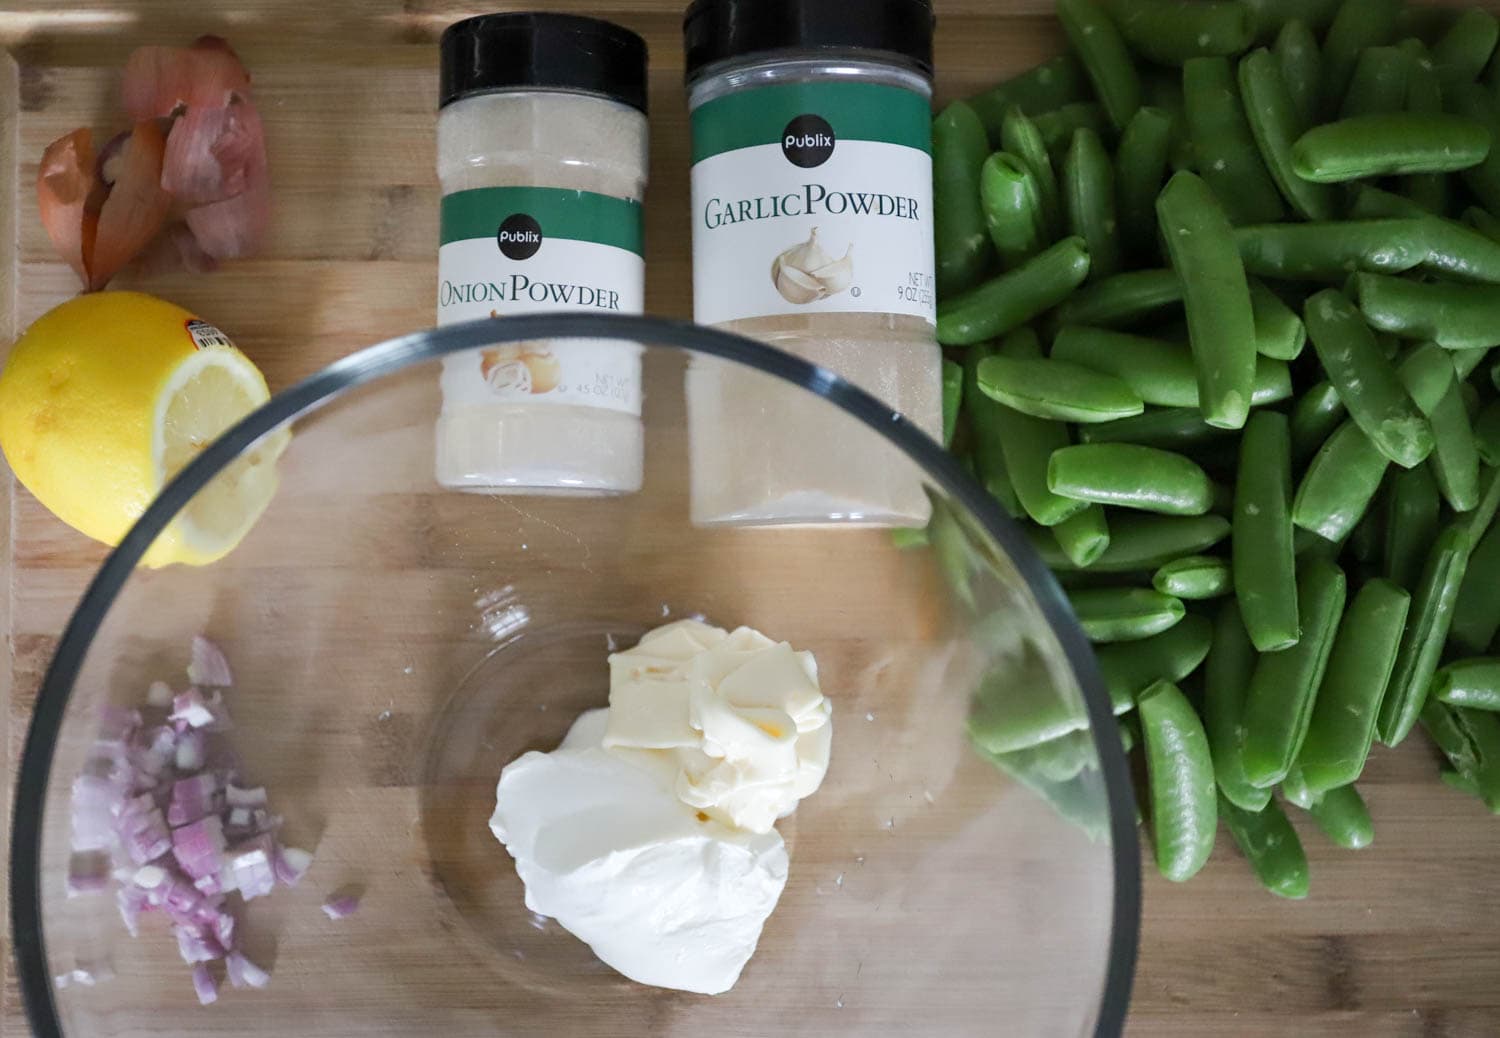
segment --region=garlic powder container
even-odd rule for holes
[[[930,132],[932,9],[928,0],[695,0],[685,16],[685,33],[693,166],[691,171],[694,319],[750,336],[834,371],[890,404],[936,438],[941,430],[940,350],[936,342]],[[695,522],[748,524],[849,522],[920,525],[929,513],[919,477],[885,445],[852,429],[836,407],[798,398],[754,372],[696,360],[687,375]]]
[[[439,259],[438,324],[558,310],[638,314],[644,309],[643,196],[647,175],[646,46],[638,35],[604,20],[566,15],[516,13],[477,16],[449,26],[442,38],[437,168],[443,191]],[[482,493],[606,494],[638,491],[642,480],[641,365],[638,345],[615,341],[559,340],[502,345],[444,357],[441,380],[443,404],[436,431],[436,478],[444,486]]]

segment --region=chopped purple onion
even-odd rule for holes
[[[311,866],[313,856],[311,852],[295,847],[280,847],[276,855],[275,868],[278,881],[287,886],[293,887],[297,885]]]
[[[226,911],[221,911],[214,924],[214,934],[221,947],[228,951],[233,950],[236,925],[236,919],[232,914]]]
[[[191,728],[204,728],[214,723],[215,716],[208,703],[197,687],[191,687],[186,691],[174,696],[173,709],[168,719],[175,723],[182,723]]]
[[[157,680],[150,683],[146,695],[146,700],[149,705],[156,708],[171,708],[173,699],[173,694],[168,684],[163,681]]]
[[[248,987],[260,989],[266,987],[270,979],[270,975],[255,964],[239,951],[233,951],[228,954],[225,961],[227,974],[231,984],[237,988]]]
[[[100,730],[95,742],[102,744],[115,744],[123,746],[128,743],[133,733],[140,727],[142,720],[139,711],[106,703],[100,710]]]
[[[190,924],[179,923],[172,928],[178,943],[179,953],[183,961],[189,965],[217,960],[223,956],[223,951],[218,946],[217,942],[211,935],[199,928]]]
[[[148,907],[145,892],[137,887],[129,886],[121,886],[116,893],[117,906],[126,930],[133,937],[139,937],[139,917]]]
[[[193,968],[192,975],[192,980],[195,992],[201,1004],[206,1006],[215,1002],[218,996],[218,986],[209,967],[205,964],[200,963]]]
[[[329,918],[335,920],[346,918],[358,910],[360,903],[360,897],[351,893],[337,894],[328,898],[322,905],[322,909]]]
[[[225,656],[218,646],[202,635],[195,635],[192,642],[191,660],[187,669],[189,680],[198,685],[221,688],[233,686],[233,677]]]
[[[179,772],[192,773],[202,768],[206,760],[207,740],[205,733],[198,729],[190,729],[179,734],[175,750],[175,767]]]
[[[222,894],[231,888],[226,887],[223,882],[223,870],[219,872],[199,877],[194,881],[194,887],[206,896],[216,896]]]
[[[250,807],[248,808],[265,807],[268,801],[265,787],[256,787],[247,789],[238,787],[231,782],[225,786],[226,802],[231,808]]]
[[[110,859],[105,855],[96,851],[82,854],[75,854],[70,857],[66,885],[66,895],[71,898],[87,894],[103,892],[108,889],[111,876]]]
[[[216,876],[224,865],[224,853],[227,848],[222,822],[218,816],[210,814],[196,821],[174,829],[171,836],[173,847],[173,856],[186,874],[195,881],[205,876]]]
[[[273,858],[275,851],[275,845],[268,836],[259,836],[252,840],[237,845],[229,850],[229,869],[235,887],[246,901],[269,894],[274,890],[276,879]]]
[[[122,841],[131,860],[138,865],[144,865],[161,857],[171,850],[172,844],[167,825],[159,809],[153,806],[148,813],[135,812],[122,816],[119,822],[119,830]]]
[[[205,772],[188,778],[180,779],[173,784],[167,815],[167,820],[174,828],[187,825],[215,812],[218,781],[213,774]]]

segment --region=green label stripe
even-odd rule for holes
[[[858,140],[888,143],[931,152],[931,115],[927,99],[909,90],[882,84],[854,82],[820,82],[779,84],[744,90],[706,102],[694,111],[691,118],[693,163],[724,152],[760,145],[779,144],[789,121],[801,114],[816,114],[829,122],[837,140]]]
[[[595,193],[568,189],[533,187],[495,187],[461,191],[445,196],[441,203],[441,244],[479,238],[494,238],[501,223],[512,214],[523,213],[533,217],[541,227],[543,238],[569,239],[617,247],[643,256],[642,205],[638,202]]]

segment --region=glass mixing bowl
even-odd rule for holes
[[[37,702],[19,774],[13,831],[12,914],[21,986],[36,1034],[521,1035],[1085,1034],[1118,1032],[1129,996],[1140,916],[1135,804],[1120,737],[1091,653],[1057,586],[1016,527],[941,448],[876,399],[825,371],[745,339],[681,323],[636,318],[548,315],[472,323],[409,336],[363,351],[284,392],[207,448],[173,480],[99,572],[64,633]],[[752,626],[814,653],[833,709],[832,763],[821,789],[778,825],[790,850],[790,880],[738,985],[716,997],[645,987],[618,976],[554,921],[527,912],[512,859],[487,829],[501,767],[528,749],[552,750],[580,711],[607,703],[606,652],[669,620],[690,616]],[[235,674],[226,698],[242,784],[267,786],[282,843],[316,852],[303,881],[241,906],[236,943],[273,975],[264,990],[223,988],[217,1004],[202,1007],[160,911],[127,936],[110,891],[69,895],[71,785],[91,763],[110,706],[140,707],[153,680],[183,690],[191,636],[201,631],[222,647]],[[439,358],[458,350],[563,336],[603,339],[644,354],[646,458],[644,489],[617,497],[484,495],[441,490],[432,478]],[[933,512],[927,536],[903,538],[856,521],[813,528],[696,527],[689,518],[694,481],[807,472],[808,464],[883,501],[919,492]],[[154,538],[185,507],[214,507],[214,475],[238,460],[253,462],[290,429],[276,496],[244,541],[221,562],[202,568],[135,568]],[[763,457],[745,443],[741,473],[695,471],[686,432],[688,408],[745,409],[751,400],[799,431],[803,458]],[[332,920],[318,908],[332,892],[360,893],[357,913]]]

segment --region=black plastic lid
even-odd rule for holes
[[[693,0],[684,19],[687,76],[691,79],[704,67],[723,60],[781,49],[867,50],[884,52],[906,59],[930,76],[933,70],[932,41],[935,18],[931,0]]]
[[[510,89],[538,88],[580,91],[603,96],[646,113],[647,107],[647,45],[639,35],[619,25],[599,19],[571,15],[525,12],[481,15],[455,23],[445,30],[440,41],[440,108],[464,97]]]

